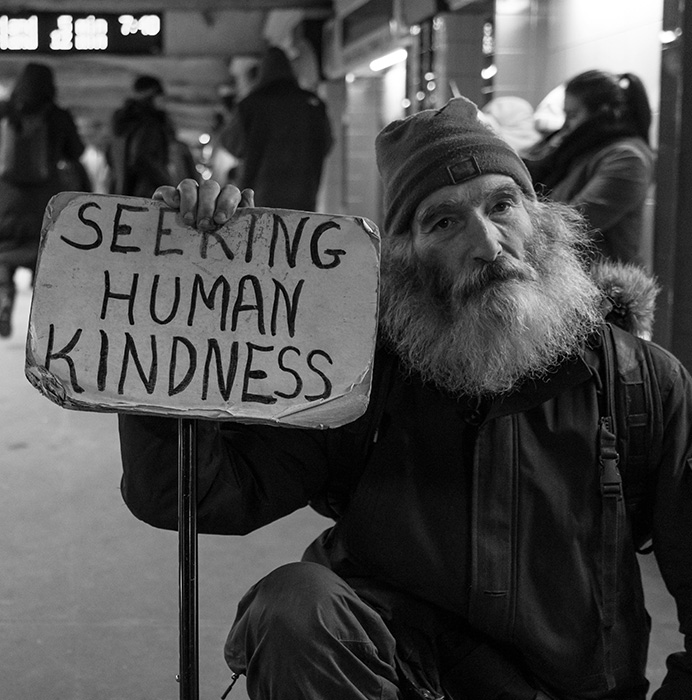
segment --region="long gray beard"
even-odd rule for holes
[[[601,294],[591,280],[580,259],[577,249],[584,239],[581,220],[572,212],[551,204],[529,203],[535,230],[531,240],[525,242],[526,256],[523,262],[501,256],[464,279],[446,279],[441,270],[423,266],[413,256],[408,235],[385,239],[383,243],[381,328],[409,371],[421,373],[422,378],[455,395],[483,396],[509,392],[524,380],[543,378],[564,359],[575,355],[588,336],[602,323]]]

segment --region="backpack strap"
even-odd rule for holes
[[[615,430],[623,480],[623,489],[627,510],[631,519],[634,544],[639,553],[648,553],[652,548],[643,546],[650,540],[652,522],[651,501],[650,497],[655,479],[656,467],[660,461],[662,446],[662,402],[658,385],[654,380],[655,373],[650,349],[647,343],[616,327],[611,327],[610,334],[614,350],[615,382],[612,401]]]
[[[604,646],[609,684],[615,682],[612,673],[612,631],[616,610],[619,551],[628,512],[631,520],[633,542],[638,552],[645,553],[652,550],[642,546],[650,539],[651,525],[650,494],[662,447],[662,403],[657,383],[653,381],[654,371],[650,350],[646,342],[617,327],[608,324],[601,330],[601,368],[602,400],[598,434],[600,477],[602,501],[602,579],[603,613],[602,642]]]
[[[603,613],[602,638],[605,654],[606,671],[609,687],[615,685],[612,661],[612,630],[616,615],[619,548],[626,519],[622,479],[619,468],[620,457],[618,451],[615,420],[617,367],[615,344],[610,326],[606,326],[602,333],[602,378],[603,388],[602,407],[598,432],[600,478],[602,502],[602,513],[601,582]]]
[[[620,459],[616,435],[615,411],[616,407],[616,381],[617,363],[615,351],[615,344],[612,334],[612,329],[609,325],[603,332],[603,407],[599,423],[599,463],[601,470],[601,492],[604,498],[614,497],[618,499],[623,496],[622,478],[618,467]]]

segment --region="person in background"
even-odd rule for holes
[[[563,82],[550,90],[541,100],[534,111],[534,124],[537,131],[545,138],[557,133],[564,125],[565,120],[564,107],[564,97],[565,87]]]
[[[226,127],[219,136],[220,144],[241,161],[239,180],[240,189],[249,188],[254,189],[256,205],[310,211],[315,211],[324,161],[333,143],[331,127],[324,102],[315,93],[302,89],[298,83],[286,54],[279,47],[270,47],[263,57],[257,83],[249,94],[237,103]]]
[[[583,213],[591,227],[596,253],[606,259],[643,265],[644,261],[642,249],[646,217],[645,207],[654,175],[654,154],[649,144],[649,134],[652,116],[645,88],[639,77],[629,73],[618,75],[599,70],[590,70],[574,77],[566,83],[564,101],[565,123],[559,133],[549,136],[547,154],[535,161],[529,154],[525,160],[536,186],[553,200],[575,206]]]
[[[157,187],[177,182],[171,175],[171,148],[176,139],[174,128],[166,112],[157,105],[164,93],[163,85],[158,78],[148,75],[140,75],[133,82],[132,93],[123,106],[113,114],[111,122],[111,139],[107,152],[110,175],[109,193],[145,197],[150,197]]]
[[[246,674],[249,698],[284,700],[646,700],[647,619],[636,550],[650,538],[666,584],[675,598],[686,649],[668,656],[668,673],[654,700],[688,700],[692,695],[692,377],[669,352],[604,321],[604,295],[583,265],[584,221],[572,207],[538,200],[521,157],[480,119],[477,105],[458,97],[439,110],[425,110],[389,124],[376,138],[375,150],[384,193],[379,345],[374,356],[372,393],[366,413],[351,424],[324,430],[201,420],[197,422],[198,525],[202,533],[243,535],[309,504],[336,521],[305,550],[302,560],[277,568],[253,586],[241,600],[224,652],[232,672]],[[157,527],[177,529],[178,421],[175,417],[119,414],[123,499],[137,517]],[[176,188],[160,188],[154,196],[204,228],[225,224],[239,206],[252,206],[252,191],[186,180]],[[636,442],[619,431],[632,415],[605,397],[644,376],[649,377],[648,394],[661,402],[636,402],[637,426],[647,426]],[[617,424],[621,454],[619,466],[611,427]]]
[[[53,70],[47,65],[32,62],[26,65],[16,80],[8,101],[0,104],[0,337],[9,337],[12,331],[12,313],[16,291],[14,277],[17,268],[22,267],[34,272],[38,254],[41,229],[45,209],[51,197],[64,189],[60,165],[78,163],[84,147],[71,112],[56,104],[56,88]]]
[[[209,148],[209,156],[207,163],[211,174],[211,178],[222,185],[229,184],[237,185],[238,170],[239,160],[224,147],[220,140],[220,138],[227,126],[236,104],[237,100],[235,84],[227,85],[220,86],[219,107],[213,118],[211,129]]]
[[[184,141],[175,137],[171,142],[169,146],[169,176],[172,181],[178,182],[185,178],[189,178],[200,181],[201,176],[197,169],[197,165],[191,147]]]
[[[80,130],[86,143],[86,147],[81,159],[89,178],[92,191],[96,193],[105,194],[109,192],[110,174],[106,153],[110,137],[110,129],[107,120],[97,118],[83,120],[80,126]]]
[[[492,99],[483,107],[482,111],[491,127],[521,155],[537,144],[541,138],[541,133],[536,129],[534,111],[530,103],[525,99],[514,96],[500,96]]]

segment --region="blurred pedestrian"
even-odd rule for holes
[[[113,115],[111,122],[112,139],[108,149],[108,161],[111,173],[110,192],[116,194],[150,197],[158,186],[169,184],[176,181],[170,171],[172,145],[176,139],[174,128],[167,113],[158,105],[165,89],[159,79],[150,75],[139,75],[132,85],[132,94]]]
[[[96,119],[85,119],[80,125],[80,130],[86,143],[86,147],[81,159],[90,180],[92,191],[103,194],[109,192],[110,174],[110,169],[107,161],[106,152],[109,142],[109,126],[106,120]]]
[[[220,140],[222,135],[227,127],[232,114],[238,100],[236,80],[219,85],[219,105],[211,124],[209,143],[203,148],[203,161],[210,173],[210,178],[222,185],[229,184],[237,185],[239,159],[230,153]]]
[[[58,166],[77,162],[85,149],[70,111],[56,105],[56,90],[53,71],[48,65],[33,62],[27,64],[18,77],[8,100],[0,104],[0,337],[11,336],[11,321],[15,292],[14,274],[20,266],[35,271],[44,211],[51,197],[63,189],[62,171]]]
[[[220,142],[228,151],[242,161],[239,180],[240,188],[252,188],[255,192],[256,205],[311,211],[315,211],[324,162],[333,142],[331,128],[325,104],[316,93],[301,88],[284,51],[277,47],[269,47],[262,60],[258,81],[250,93],[238,102],[226,128],[220,136]]]
[[[643,264],[642,246],[645,221],[645,207],[654,173],[654,155],[649,143],[651,111],[645,88],[639,77],[630,73],[618,75],[599,70],[590,70],[574,77],[566,83],[564,100],[565,124],[549,141],[555,146],[538,161],[526,160],[535,184],[553,200],[576,206],[585,216],[593,231],[593,240],[599,255],[616,261]]]
[[[169,176],[173,182],[178,182],[186,178],[190,178],[200,182],[200,174],[197,169],[197,165],[191,147],[184,141],[174,136],[169,145],[169,167],[168,165]]]
[[[530,103],[525,99],[515,96],[500,96],[490,100],[482,109],[486,119],[493,129],[521,155],[529,149],[537,144],[541,138],[541,133],[536,129],[534,111]]]
[[[551,89],[539,103],[534,112],[534,125],[538,132],[544,137],[548,137],[559,131],[564,125],[565,120],[564,107],[564,103],[565,87],[564,82]]]

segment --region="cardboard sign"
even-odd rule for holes
[[[373,223],[361,218],[272,209],[239,209],[228,224],[208,232],[186,226],[178,213],[151,199],[63,192],[52,199],[45,214],[29,324],[26,355],[26,378],[51,401],[70,409],[164,414],[169,416],[254,421],[312,427],[334,427],[353,420],[363,413],[368,403],[376,333],[379,283],[379,235]]]

